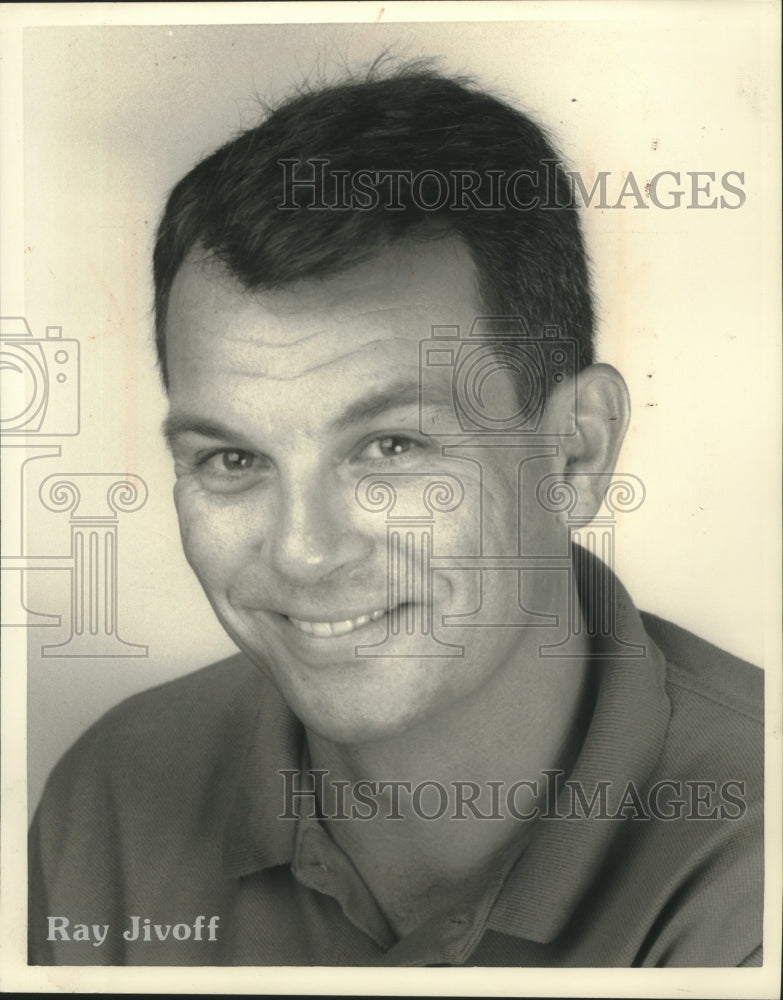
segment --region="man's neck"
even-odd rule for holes
[[[478,894],[523,851],[532,826],[531,816],[551,789],[555,771],[569,773],[581,746],[592,711],[593,687],[586,657],[513,664],[477,692],[421,725],[386,740],[355,745],[335,744],[309,731],[307,736],[312,768],[325,769],[323,815],[331,836],[353,862],[397,933],[403,935],[429,916]]]

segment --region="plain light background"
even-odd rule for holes
[[[648,492],[643,507],[619,520],[616,568],[637,603],[754,662],[763,664],[767,631],[778,626],[777,610],[765,606],[765,589],[776,564],[775,456],[770,434],[778,428],[778,296],[769,220],[776,198],[776,102],[765,88],[763,24],[752,5],[601,5],[576,6],[566,20],[531,20],[489,23],[321,24],[31,28],[24,35],[24,190],[13,210],[24,213],[24,298],[3,302],[3,315],[24,314],[38,338],[54,323],[82,343],[82,433],[62,441],[62,457],[31,463],[27,483],[28,553],[66,554],[70,542],[67,515],[47,513],[36,500],[39,482],[53,472],[127,472],[142,476],[150,489],[146,507],[119,520],[119,630],[124,639],[150,647],[143,659],[41,659],[40,645],[64,640],[68,629],[29,628],[28,691],[28,801],[32,811],[51,766],[82,730],[118,700],[233,652],[181,553],[171,494],[173,473],[158,431],[165,409],[152,354],[150,255],[153,234],[167,191],[200,157],[261,116],[256,96],[278,100],[303,78],[339,78],[342,66],[360,68],[387,46],[400,58],[435,57],[441,69],[467,73],[547,126],[567,162],[587,178],[606,169],[613,202],[630,170],[642,185],[659,171],[744,172],[747,201],[739,210],[686,210],[636,209],[583,212],[600,312],[599,357],[624,372],[632,397],[632,425],[617,469],[640,476]],[[28,606],[69,619],[67,573],[28,573]]]

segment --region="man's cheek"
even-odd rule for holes
[[[185,478],[177,479],[174,489],[174,499],[179,525],[181,541],[188,560],[195,570],[194,558],[197,554],[199,543],[209,540],[208,523],[209,519],[204,517],[204,511],[196,500],[196,492],[191,481]]]
[[[205,585],[209,581],[217,583],[234,568],[243,566],[258,539],[250,538],[249,528],[256,520],[250,517],[241,504],[229,502],[223,497],[215,497],[201,490],[183,486],[175,490],[175,501],[184,552],[191,566]]]

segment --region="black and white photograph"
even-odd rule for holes
[[[766,0],[582,3],[10,4],[3,17],[2,314],[2,878],[2,989],[101,992],[577,996],[776,997],[781,975],[781,551],[780,8]]]

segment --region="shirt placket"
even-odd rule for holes
[[[301,884],[314,891],[331,896],[340,906],[346,918],[358,929],[385,951],[394,943],[395,937],[373,896],[346,855],[334,842],[315,816],[298,820],[294,856],[291,868],[293,875]]]

